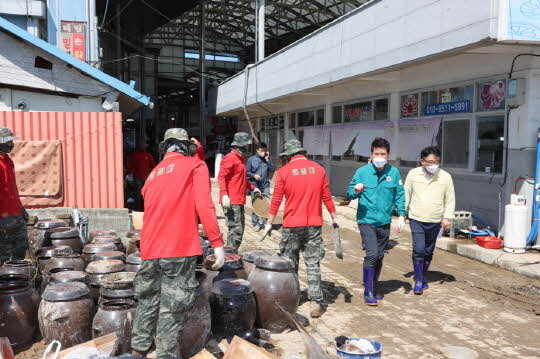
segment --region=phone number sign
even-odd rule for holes
[[[426,104],[424,114],[427,115],[432,115],[443,114],[456,113],[471,112],[471,103],[468,99],[464,101],[451,102],[435,104],[427,105]]]

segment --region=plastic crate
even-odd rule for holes
[[[484,248],[491,249],[500,249],[502,246],[502,240],[498,238],[490,236],[479,236],[475,238],[478,245]]]

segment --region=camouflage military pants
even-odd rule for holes
[[[308,300],[320,302],[323,301],[323,297],[321,280],[320,261],[324,258],[325,252],[322,239],[322,226],[306,226],[304,227],[283,227],[282,234],[282,240],[280,244],[280,249],[281,255],[287,257],[293,261],[297,272],[298,271],[300,252],[302,252],[307,269],[308,287]]]
[[[20,260],[25,258],[26,251],[28,248],[28,243],[26,222],[22,216],[11,216],[13,217],[0,218],[0,263],[10,260]]]
[[[142,352],[149,351],[155,336],[157,359],[168,359],[179,357],[178,341],[180,332],[186,319],[187,314],[194,302],[198,283],[195,278],[196,262],[196,256],[189,257],[143,260],[134,282],[135,291],[138,303],[135,319],[133,325],[131,345],[133,349]]]
[[[226,219],[228,229],[227,240],[227,246],[234,247],[232,248],[238,249],[242,242],[245,225],[245,214],[244,205],[239,205],[231,204],[230,209],[223,208]]]

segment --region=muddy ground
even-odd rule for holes
[[[335,256],[328,226],[324,230],[326,256],[322,263],[325,297],[329,304],[327,311],[320,319],[310,319],[308,330],[322,347],[331,351],[332,339],[339,335],[366,337],[383,343],[383,358],[408,359],[446,358],[440,348],[450,345],[467,347],[477,352],[480,358],[514,358],[527,359],[540,358],[540,281],[440,250],[436,252],[428,279],[431,287],[421,297],[412,293],[412,272],[410,231],[405,231],[399,235],[392,231],[392,248],[386,256],[381,277],[384,299],[378,307],[368,307],[363,303],[361,277],[363,253],[354,220],[354,210],[347,207],[338,207],[342,225],[342,237],[345,259],[340,261]],[[290,358],[305,358],[305,351],[299,334],[296,330],[271,336],[282,356]],[[251,211],[248,207],[246,211],[246,232],[241,251],[256,249],[277,249],[281,237],[278,231],[263,242],[259,241],[260,233],[251,228]],[[44,348],[43,343],[37,343],[28,351],[17,355],[16,359],[31,359],[40,358]],[[309,303],[305,303],[298,309],[299,314],[309,318]],[[302,289],[306,287],[305,269],[301,267],[300,276]],[[222,230],[226,228],[221,209],[217,208]]]

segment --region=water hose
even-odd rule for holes
[[[540,159],[540,131],[537,138],[537,144],[536,163],[534,183],[535,183],[533,194],[533,219],[532,223],[531,230],[527,238],[527,248],[525,249],[530,249],[535,244],[538,234],[538,221],[540,220],[539,216],[540,212],[539,203],[537,200],[538,191],[537,188],[537,184],[539,183]]]

